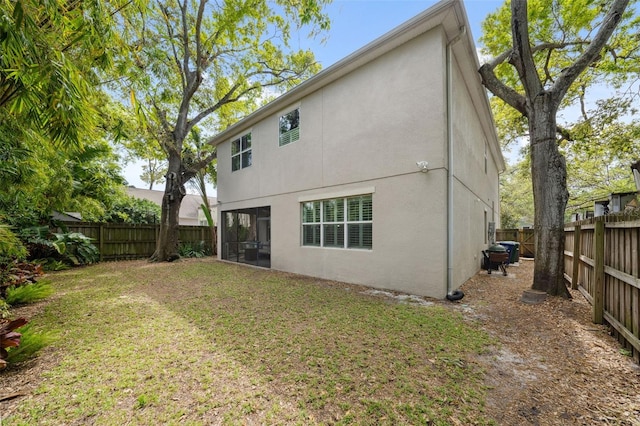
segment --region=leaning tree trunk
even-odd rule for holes
[[[534,197],[534,224],[536,236],[535,247],[535,259],[533,289],[543,291],[551,295],[570,297],[564,279],[564,214],[568,198],[568,193],[566,183],[566,164],[563,155],[559,152],[556,136],[555,108],[549,95],[540,95],[536,99],[529,117],[530,144],[531,150],[531,168]],[[553,120],[548,119],[553,116]]]
[[[160,228],[155,251],[150,260],[155,261],[173,261],[180,258],[178,250],[179,246],[179,212],[182,200],[185,196],[186,192],[181,171],[181,161],[179,157],[174,158],[170,156],[166,180],[165,191],[162,202],[162,206]]]

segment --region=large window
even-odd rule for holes
[[[298,108],[280,117],[279,122],[279,145],[282,146],[298,140],[300,136],[299,122],[300,122],[299,110]]]
[[[372,249],[372,226],[373,222],[372,211],[372,194],[360,196],[313,201],[302,203],[302,244],[306,246],[328,247],[354,249]]]
[[[251,143],[251,133],[249,133],[237,139],[232,141],[231,153],[232,165],[232,171],[235,171],[251,166],[252,162]]]

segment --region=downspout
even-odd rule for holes
[[[446,51],[446,111],[448,163],[447,186],[447,299],[452,300],[460,300],[465,294],[459,291],[452,291],[453,281],[453,260],[454,254],[453,245],[453,212],[454,208],[453,185],[454,178],[453,167],[453,128],[452,105],[452,46],[462,38],[466,33],[466,27],[463,26],[457,35],[447,43],[445,51]]]

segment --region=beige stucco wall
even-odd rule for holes
[[[219,212],[247,207],[271,206],[271,268],[280,270],[441,298],[446,295],[447,170],[445,88],[445,43],[442,31],[437,28],[412,40],[263,120],[251,127],[253,166],[231,173],[230,140],[218,146],[218,188]],[[484,241],[483,214],[488,202],[495,198],[497,204],[497,173],[484,176],[484,156],[477,160],[479,120],[466,97],[465,88],[454,89],[456,125],[455,130],[455,155],[475,157],[456,160],[455,205],[455,287],[478,270]],[[355,195],[373,192],[373,250],[353,250],[301,246],[301,200],[330,198],[342,194]],[[278,147],[278,117],[296,107],[300,108],[300,140],[283,147]],[[418,171],[416,161],[429,161],[429,172],[423,173]]]
[[[251,127],[253,166],[231,173],[231,161],[218,161],[218,199],[223,203],[233,200],[241,200],[381,178],[416,172],[416,161],[427,160],[433,169],[444,167],[444,155],[442,141],[444,131],[442,90],[438,82],[444,78],[442,56],[437,53],[441,43],[441,33],[433,31],[408,43],[294,104]],[[300,108],[300,140],[282,147],[278,146],[278,117],[296,107]],[[230,159],[231,141],[218,146],[219,159]]]
[[[482,109],[482,105],[475,104],[468,85],[462,75],[458,61],[453,60],[452,65],[452,108],[453,142],[454,207],[453,211],[454,223],[454,254],[453,287],[457,288],[481,268],[481,251],[487,248],[486,221],[499,223],[499,175],[498,168],[499,160],[493,156],[488,144],[492,136],[484,131],[480,118],[476,112]]]
[[[442,169],[425,174],[415,171],[410,173],[382,179],[267,197],[261,199],[225,204],[223,210],[231,210],[247,207],[271,205],[271,267],[275,269],[346,282],[361,284],[384,289],[393,289],[410,293],[440,297],[445,295],[443,284],[446,272],[445,252],[442,243],[446,237],[445,204],[439,200],[444,200],[446,187],[446,172]],[[373,250],[350,250],[301,246],[300,200],[329,198],[336,196],[362,194],[373,193]]]

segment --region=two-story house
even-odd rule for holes
[[[307,275],[439,298],[444,298],[479,270],[490,222],[499,222],[499,173],[505,168],[487,96],[477,71],[479,65],[464,6],[460,0],[446,0],[437,4],[306,81],[217,135],[218,169],[219,258]]]

